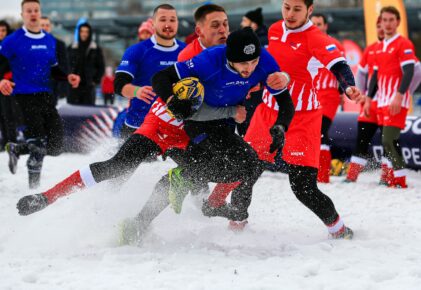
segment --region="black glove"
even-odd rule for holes
[[[174,117],[179,120],[183,120],[187,118],[192,116],[194,114],[195,110],[193,110],[193,104],[192,100],[186,99],[181,100],[176,96],[174,96],[167,104],[167,108]]]
[[[20,215],[25,215],[25,216],[36,212],[41,210],[47,206],[48,206],[48,201],[46,197],[42,194],[35,194],[33,195],[28,195],[23,197],[19,200],[17,204],[17,208],[18,210]]]
[[[272,153],[276,151],[277,150],[282,151],[283,145],[284,147],[285,137],[285,130],[283,126],[279,124],[275,124],[270,130],[270,133],[272,137],[272,142],[270,146],[270,153]]]

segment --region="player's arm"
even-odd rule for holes
[[[334,74],[339,83],[340,86],[347,96],[349,98],[356,101],[357,103],[362,100],[363,96],[359,90],[355,85],[355,80],[351,70],[349,66],[345,60],[340,60],[330,67],[330,71]]]
[[[407,91],[408,90],[414,75],[414,63],[410,63],[403,65],[402,68],[403,73],[401,83],[396,93],[393,97],[390,105],[389,108],[391,115],[395,115],[399,113],[401,111],[403,96]]]
[[[0,92],[4,95],[11,95],[13,91],[14,83],[7,79],[1,79],[0,82]],[[10,71],[10,67],[9,62],[7,58],[1,54],[0,55],[0,76],[2,76],[3,77],[6,73]]]
[[[118,71],[115,76],[114,83],[115,93],[119,95],[123,96],[129,99],[137,98],[149,104],[154,100],[156,95],[151,86],[137,86],[132,84],[133,79],[134,79],[132,75],[126,72]]]
[[[360,66],[357,71],[356,77],[355,79],[356,83],[356,87],[362,92],[366,92],[367,90],[368,76],[368,72],[362,68]]]
[[[153,89],[161,99],[167,103],[168,103],[170,99],[173,95],[172,85],[181,79],[178,74],[176,70],[175,65],[172,65],[165,69],[160,71],[153,76],[152,79],[152,85]]]
[[[203,102],[198,111],[194,113],[192,117],[188,118],[189,120],[198,121],[207,121],[225,119],[230,118],[234,118],[237,123],[241,123],[245,121],[246,116],[247,112],[244,106],[238,106],[218,107],[214,107],[210,106]]]

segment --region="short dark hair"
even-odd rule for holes
[[[304,2],[308,9],[312,4],[313,6],[313,0],[304,0]]]
[[[314,13],[309,17],[312,18],[310,17],[315,17],[322,18],[325,25],[326,23],[327,25],[327,18],[324,14],[320,13]]]
[[[9,23],[4,20],[0,20],[0,27],[5,27],[6,29],[6,35],[9,35],[11,32],[11,28],[9,24]]]
[[[175,7],[169,4],[162,4],[157,6],[156,6],[153,11],[153,15],[157,14],[156,13],[159,9],[170,10],[176,10]]]
[[[206,4],[204,5],[203,5],[198,8],[197,9],[194,14],[194,19],[196,23],[204,20],[207,15],[214,12],[222,12],[226,13],[225,9],[221,6],[214,4]]]
[[[385,6],[387,7],[383,7],[380,12],[380,15],[385,12],[388,13],[394,14],[397,18],[397,20],[400,20],[400,15],[399,11],[396,7],[392,6]]]
[[[49,20],[51,19],[47,16],[41,16],[41,19],[48,20]]]
[[[39,4],[40,6],[41,4],[39,0],[22,0],[21,5],[22,8],[24,4],[34,2]]]

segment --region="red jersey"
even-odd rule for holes
[[[203,46],[199,38],[195,38],[194,41],[189,44],[179,53],[177,61],[180,62],[186,61],[192,58],[202,52],[202,51],[207,48]]]
[[[286,28],[283,20],[274,23],[270,28],[268,35],[269,41],[268,50],[276,60],[281,69],[290,75],[291,81],[288,87],[294,103],[296,111],[310,111],[319,109],[319,102],[317,98],[317,92],[316,85],[320,76],[319,72],[321,68],[325,67],[329,69],[338,62],[345,60],[332,38],[324,34],[310,21],[302,27],[292,30]],[[274,99],[270,103],[275,103]]]
[[[318,79],[316,84],[316,88],[319,92],[319,97],[321,93],[320,91],[322,90],[334,90],[338,93],[337,95],[339,96],[338,87],[339,89],[339,84],[336,78],[332,72],[331,72],[326,68],[322,68],[320,71]],[[330,36],[328,36],[336,46],[339,50],[342,56],[344,56],[345,52],[343,47],[341,43],[336,39]],[[328,92],[331,93],[330,91]]]
[[[399,87],[403,76],[402,70],[402,66],[412,63],[416,64],[416,58],[414,52],[414,47],[410,40],[407,39],[398,34],[387,40],[383,40],[378,46],[375,55],[375,65],[374,69],[378,69],[378,89],[377,96],[379,108],[389,106]],[[410,98],[408,90],[403,96],[402,105],[403,108],[409,108],[410,104]]]
[[[382,43],[378,41],[366,47],[363,54],[362,58],[359,64],[358,69],[367,74],[368,78],[369,79],[370,79],[373,73],[375,64],[375,54],[378,48],[378,46]]]

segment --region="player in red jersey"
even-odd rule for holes
[[[358,176],[367,164],[367,159],[370,143],[378,128],[383,126],[377,118],[377,99],[375,96],[371,102],[370,111],[368,115],[365,114],[363,108],[365,107],[361,103],[360,113],[358,117],[356,151],[351,157],[349,169],[345,182],[356,182]],[[374,69],[375,53],[382,40],[384,39],[384,33],[380,22],[381,18],[379,16],[376,26],[378,40],[372,44],[366,47],[361,60],[359,64],[356,79],[356,85],[364,95],[368,93],[368,81],[372,76]],[[387,167],[387,163],[383,160],[382,167]]]
[[[402,154],[399,142],[400,130],[404,129],[406,118],[410,104],[410,95],[408,90],[414,75],[414,68],[417,61],[414,51],[414,47],[410,40],[406,39],[396,31],[400,23],[400,14],[398,10],[392,6],[383,7],[380,14],[381,18],[381,24],[385,34],[385,37],[378,47],[375,54],[375,63],[373,76],[370,82],[368,97],[364,109],[368,115],[371,101],[377,91],[379,117],[383,126],[382,135],[382,142],[385,155],[392,163],[393,171],[389,171],[388,175],[382,175],[381,184],[385,184],[392,187],[406,188],[406,166]]]
[[[93,186],[103,181],[119,177],[134,172],[137,167],[148,157],[166,153],[168,149],[178,148],[184,150],[190,140],[183,129],[183,122],[177,120],[168,114],[165,104],[159,97],[154,103],[141,126],[129,137],[116,154],[110,159],[105,161],[93,163],[86,167],[76,171],[53,187],[39,194],[28,195],[20,199],[17,206],[20,214],[25,215],[31,214],[44,208],[55,201],[59,198],[70,194],[78,190]],[[201,36],[207,40],[210,46],[218,44],[221,38],[226,39],[228,32],[228,24],[224,10],[219,6],[214,5],[198,9],[197,18],[200,20],[206,20],[204,26],[208,27],[209,19],[215,26],[215,21],[219,23],[219,31],[222,36],[214,38],[210,37],[211,33],[206,33]],[[232,117],[239,121],[244,120],[246,112],[235,107],[228,107],[224,110],[219,110],[220,114],[227,117]],[[223,16],[221,17],[221,9]]]
[[[331,159],[331,154],[330,150],[331,140],[329,139],[328,132],[335,116],[339,106],[343,97],[343,93],[340,89],[337,79],[328,69],[322,68],[319,73],[318,80],[316,84],[317,95],[322,111],[321,143],[318,176],[318,182],[325,183],[329,183]],[[325,15],[317,13],[313,13],[311,17],[313,24],[319,28],[323,33],[327,34],[328,24]],[[339,41],[332,37],[332,41],[344,56],[344,49]]]
[[[309,18],[313,10],[313,0],[284,0],[282,6],[282,14],[285,21],[278,21],[269,28],[269,43],[268,50],[275,58],[283,71],[287,72],[290,76],[289,90],[294,102],[295,114],[285,136],[285,145],[282,152],[283,158],[289,165],[289,178],[292,190],[298,199],[318,216],[327,227],[331,238],[341,238],[350,239],[353,235],[352,231],[346,226],[338,214],[330,198],[322,193],[317,187],[317,174],[319,163],[320,141],[320,132],[322,117],[316,92],[315,86],[318,80],[318,70],[324,66],[330,70],[337,78],[341,87],[350,98],[359,102],[362,97],[359,91],[354,85],[353,75],[345,60],[332,40],[313,25]],[[276,120],[277,112],[279,108],[271,93],[265,92],[262,104],[257,108],[244,139],[256,150],[261,160],[273,162],[276,152],[270,146],[272,139],[269,130]],[[218,204],[230,192],[209,197],[209,204]]]

